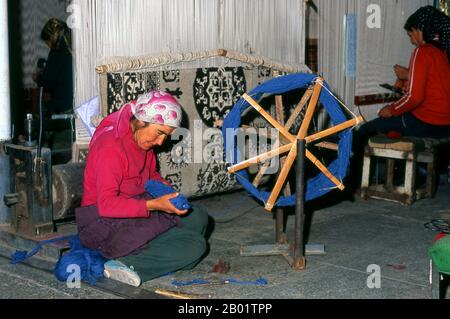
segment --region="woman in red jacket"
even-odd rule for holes
[[[426,6],[419,9],[407,19],[404,27],[412,43],[416,47],[410,58],[409,69],[395,66],[394,70],[398,78],[406,82],[406,94],[399,100],[380,109],[378,113],[379,117],[362,125],[355,131],[353,148],[355,155],[352,159],[354,169],[350,170],[355,174],[359,174],[362,169],[362,160],[364,149],[370,137],[379,134],[385,134],[389,136],[405,136],[439,138],[445,138],[450,136],[450,68],[448,55],[450,48],[450,18],[431,6]],[[438,168],[439,172],[447,169],[448,155],[443,153],[439,156]],[[359,187],[360,175],[355,175],[348,180],[355,182],[354,187]]]
[[[105,276],[136,286],[143,282],[173,271],[192,268],[199,262],[206,252],[206,241],[204,236],[208,220],[208,214],[205,208],[194,206],[191,212],[177,209],[170,200],[178,194],[167,195],[157,198],[151,198],[144,188],[147,180],[156,180],[168,185],[167,181],[163,180],[156,168],[156,159],[153,148],[161,145],[181,123],[182,113],[181,108],[176,99],[166,92],[152,91],[125,105],[118,111],[105,118],[96,130],[90,144],[84,177],[84,190],[81,206],[76,212],[77,225],[81,242],[86,247],[97,250],[105,257],[111,260],[105,264]]]
[[[450,67],[447,52],[443,49],[449,47],[449,43],[445,42],[449,39],[450,18],[444,15],[435,8],[429,6],[421,8],[408,18],[405,27],[412,44],[416,46],[410,59],[407,92],[401,99],[379,110],[379,118],[366,123],[359,128],[358,135],[367,139],[372,134],[395,132],[403,136],[408,136],[441,138],[450,136]],[[436,25],[436,21],[441,21]]]

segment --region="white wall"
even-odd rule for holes
[[[10,85],[9,58],[8,31],[8,7],[7,0],[0,0],[0,142],[11,140],[11,125],[10,106],[11,102]]]
[[[74,0],[80,9],[81,22],[75,32],[76,78],[76,106],[98,94],[98,80],[93,68],[105,58],[115,56],[136,56],[164,52],[199,51],[223,48],[261,55],[287,63],[304,63],[304,0],[298,0],[105,0],[101,1],[85,0]]]
[[[319,71],[335,91],[350,108],[354,108],[354,96],[389,92],[379,86],[380,83],[394,83],[395,79],[392,67],[395,64],[407,65],[413,49],[403,27],[409,15],[422,6],[432,4],[433,0],[398,0],[394,1],[376,0],[315,0],[319,10]],[[344,16],[348,13],[353,13],[357,15],[357,68],[355,77],[345,76],[345,37]],[[380,28],[368,28],[367,19],[373,12],[367,12],[369,4],[375,4],[380,8],[381,18]],[[369,120],[376,117],[377,111],[382,105],[360,106],[364,116]]]
[[[314,0],[310,0],[311,4],[307,6],[306,12],[307,16],[306,17],[306,22],[308,25],[307,29],[306,38],[310,38],[314,39],[318,38],[318,19],[319,21],[318,12],[312,6],[316,7],[316,1]]]

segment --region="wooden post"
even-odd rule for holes
[[[304,172],[305,166],[305,147],[306,143],[303,139],[297,140],[297,148],[296,179],[296,193],[295,226],[295,234],[293,250],[293,262],[292,267],[297,270],[301,270],[305,268],[306,264],[305,255],[305,248],[303,236],[304,236],[304,219],[305,211],[304,213],[305,193],[305,176]]]
[[[386,160],[386,173],[385,171],[386,177],[386,183],[385,181],[386,189],[390,192],[392,192],[394,188],[393,181],[394,181],[395,161],[394,159],[388,158]]]

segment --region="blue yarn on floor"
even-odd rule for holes
[[[40,251],[43,246],[47,244],[54,243],[60,241],[69,240],[74,236],[63,236],[65,237],[60,237],[54,238],[47,240],[42,241],[33,248],[31,252],[23,251],[17,251],[11,255],[11,257],[10,264],[14,265],[24,261],[29,258],[33,256]]]
[[[78,235],[71,238],[70,243],[71,249],[59,259],[54,269],[54,273],[58,280],[65,281],[74,273],[74,265],[78,266],[80,271],[80,280],[84,280],[93,285],[100,279],[104,277],[103,273],[104,271],[104,264],[109,260],[104,257],[98,251],[86,248],[82,246]]]
[[[157,198],[169,194],[178,192],[173,188],[159,181],[155,180],[150,180],[146,182],[145,187],[146,190],[152,197]],[[186,210],[191,208],[191,205],[185,195],[180,194],[169,201],[179,210]]]
[[[66,282],[70,275],[74,273],[74,268],[68,266],[78,266],[80,271],[80,281],[84,280],[93,285],[95,284],[97,280],[103,277],[104,264],[107,260],[97,251],[83,247],[80,242],[80,239],[78,235],[72,235],[70,236],[59,237],[43,241],[36,245],[30,253],[26,251],[17,251],[11,255],[11,259],[10,263],[14,265],[24,261],[39,252],[44,245],[61,241],[69,240],[70,246],[70,251],[64,254],[57,262],[54,269],[54,273],[58,280]]]
[[[261,277],[254,281],[244,281],[231,278],[220,280],[220,283],[227,284],[247,285],[260,286],[267,285],[268,283],[267,279]],[[186,281],[182,281],[174,280],[173,279],[172,284],[176,286],[203,285],[214,284],[218,281],[215,281],[217,280],[211,281],[204,279],[193,279],[195,280]]]

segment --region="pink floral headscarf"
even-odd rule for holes
[[[177,101],[171,94],[161,91],[152,91],[147,93],[140,95],[136,101],[131,103],[131,109],[133,114],[137,119],[148,123],[164,125],[176,128],[180,127],[182,116],[182,112],[180,104]]]

